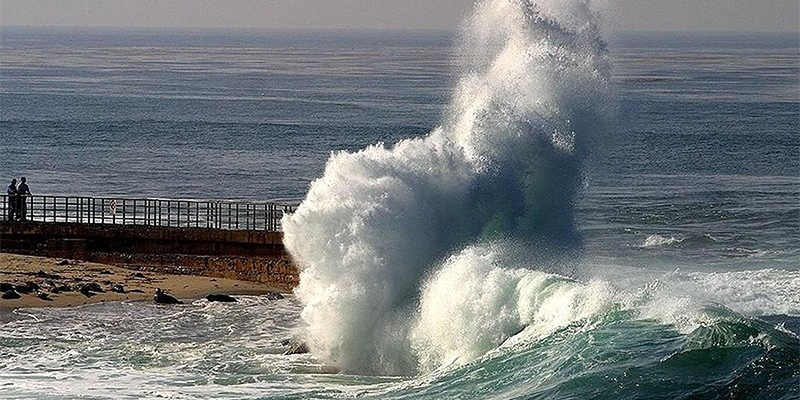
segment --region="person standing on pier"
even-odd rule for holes
[[[27,217],[27,197],[31,196],[31,193],[27,184],[25,177],[21,177],[20,182],[17,188],[17,196],[19,201],[17,211],[19,216],[19,220],[26,221]]]
[[[16,183],[16,179],[12,179],[10,183],[7,188],[7,195],[8,221],[13,221],[17,213],[18,198],[18,191]]]

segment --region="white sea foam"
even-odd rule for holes
[[[719,302],[740,313],[757,316],[783,314],[800,316],[800,271],[791,271],[775,269],[764,269],[762,270],[753,270],[722,272],[693,272],[683,274],[687,285],[694,287],[696,292],[703,293],[710,301]]]
[[[517,259],[505,253],[503,243],[498,246],[473,246],[450,258],[427,282],[423,290],[419,311],[412,332],[412,341],[423,370],[434,370],[443,365],[458,365],[476,359],[522,331],[526,331],[526,337],[541,337],[578,320],[584,319],[605,309],[612,303],[613,291],[607,283],[597,280],[584,285],[564,277],[522,267],[514,268],[507,261]]]
[[[452,362],[465,362],[482,354],[528,324],[539,324],[544,330],[585,314],[590,307],[585,286],[535,270],[564,251],[569,252],[580,241],[574,233],[572,204],[581,179],[580,160],[608,116],[609,66],[595,20],[596,10],[590,1],[487,0],[477,3],[472,17],[466,22],[459,41],[457,66],[460,77],[443,124],[424,138],[403,141],[394,146],[376,145],[354,153],[340,152],[330,157],[323,177],[313,182],[307,197],[294,214],[283,219],[286,246],[301,269],[301,282],[296,292],[304,307],[302,315],[309,344],[317,356],[352,372],[406,374]],[[552,262],[546,270],[567,274],[570,269]],[[465,333],[466,338],[446,331]]]
[[[679,270],[655,277],[649,283],[626,287],[616,287],[614,302],[628,309],[635,310],[639,318],[653,319],[673,326],[682,333],[687,334],[702,326],[708,326],[720,320],[732,316],[717,312],[708,313],[709,307],[716,308],[720,306],[735,313],[735,318],[742,318],[772,315],[785,315],[796,316],[800,315],[800,271],[792,271],[771,269],[723,272],[684,272]],[[631,283],[623,279],[619,284],[626,285]],[[631,271],[632,274],[641,274],[641,271]]]
[[[665,237],[658,235],[649,235],[641,246],[645,248],[666,246],[682,242],[684,240],[679,238],[671,237]]]

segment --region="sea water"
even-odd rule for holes
[[[0,398],[215,398],[800,398],[800,154],[799,45],[796,35],[612,33],[602,27],[594,10],[542,2],[538,9],[525,2],[490,1],[481,3],[460,32],[274,32],[3,29],[0,41],[0,139],[3,143],[0,176],[28,176],[33,193],[205,198],[305,200],[296,214],[284,221],[288,245],[304,272],[297,294],[279,302],[245,296],[237,304],[212,304],[202,300],[171,308],[144,303],[116,303],[65,309],[26,309],[0,315]],[[280,341],[294,337],[307,341],[313,354],[284,356]]]

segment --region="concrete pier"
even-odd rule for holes
[[[240,230],[207,228],[55,222],[36,222],[2,221],[0,225],[0,251],[4,252],[81,260],[118,265],[133,269],[167,273],[230,278],[271,284],[287,288],[295,287],[299,281],[298,271],[291,263],[283,246],[281,232],[262,230]]]

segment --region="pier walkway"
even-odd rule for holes
[[[189,200],[149,198],[95,197],[73,196],[35,195],[22,197],[25,203],[24,220],[35,222],[54,222],[87,224],[136,225],[160,227],[197,228],[277,232],[281,230],[280,221],[284,214],[293,212],[297,205],[271,202],[249,202],[218,200]],[[11,215],[9,196],[1,195],[0,221],[9,222]]]
[[[113,264],[133,269],[171,273],[231,278],[268,283],[281,287],[291,288],[297,284],[299,277],[298,271],[291,263],[282,242],[283,237],[280,222],[283,215],[295,211],[296,205],[270,202],[244,202],[216,200],[136,199],[132,198],[35,195],[25,197],[25,218],[12,214],[8,196],[2,194],[0,208],[0,252],[13,253],[82,260]]]

